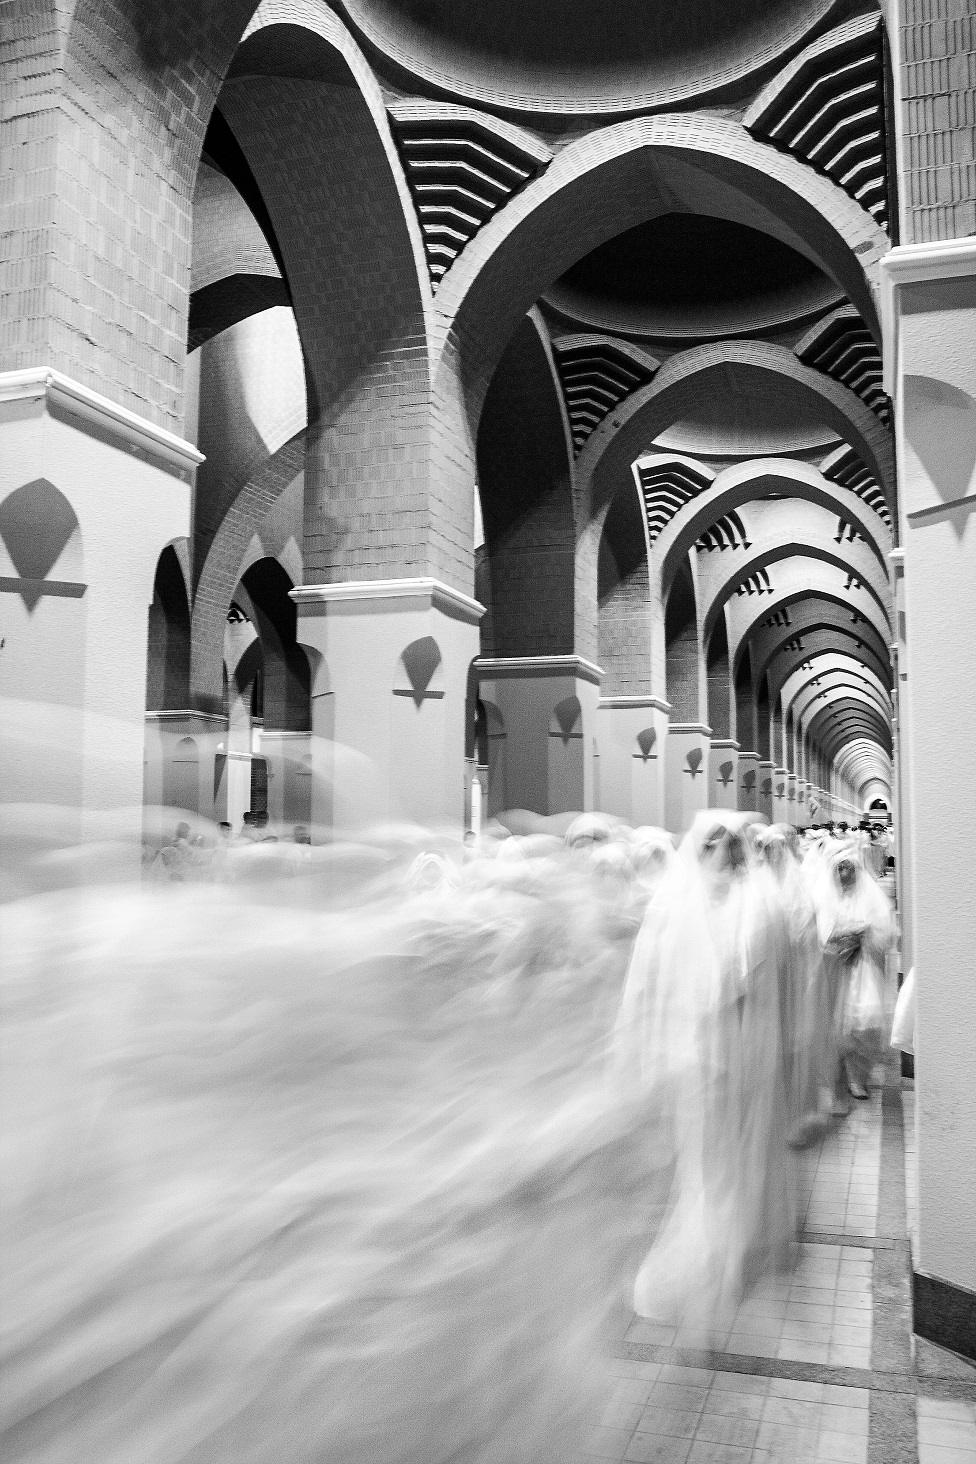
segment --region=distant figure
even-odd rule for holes
[[[847,842],[827,854],[814,887],[818,930],[824,954],[825,969],[833,1001],[835,1036],[838,1058],[835,1112],[841,1115],[849,1109],[844,1090],[856,1099],[867,1099],[871,1067],[882,1055],[883,985],[886,958],[892,937],[892,920],[889,902],[866,867],[860,849]]]

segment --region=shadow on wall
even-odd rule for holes
[[[30,613],[44,594],[80,595],[85,587],[80,582],[82,567],[81,536],[78,520],[67,498],[48,480],[40,478],[23,485],[8,496],[0,506],[0,542],[15,576],[4,576],[4,588],[19,594]],[[48,577],[56,564],[62,576],[72,576],[52,582]]]
[[[971,491],[976,475],[976,401],[966,392],[941,379],[932,376],[907,374],[904,379],[905,419],[909,444],[944,504],[951,503]]]

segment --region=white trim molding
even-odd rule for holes
[[[681,723],[673,722],[668,725],[668,735],[675,734],[697,734],[712,738],[712,728],[707,724],[696,722]]]
[[[894,398],[896,387],[897,361],[898,290],[905,285],[924,284],[952,278],[976,276],[976,238],[970,236],[957,239],[933,241],[918,244],[897,246],[889,251],[879,262],[881,299],[880,314],[883,341],[884,389],[888,396]]]
[[[598,705],[598,710],[640,710],[644,709],[657,710],[669,716],[672,709],[671,704],[661,698],[649,694],[645,695],[621,695],[601,696]]]
[[[8,404],[25,402],[42,403],[46,410],[75,418],[83,430],[94,428],[106,433],[124,449],[155,460],[188,480],[193,471],[206,459],[194,445],[48,365],[0,373],[0,411]]]
[[[489,679],[501,677],[529,679],[535,677],[571,676],[598,684],[605,673],[602,668],[584,658],[574,655],[553,655],[549,656],[486,658],[478,658],[474,664],[480,678]]]
[[[454,618],[477,624],[485,613],[485,607],[473,598],[433,578],[418,577],[402,579],[349,581],[328,584],[299,586],[289,592],[300,614],[319,615],[343,608],[366,608],[369,602],[400,601],[402,607],[414,610],[436,609]]]

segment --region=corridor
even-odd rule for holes
[[[728,1331],[710,1336],[681,1333],[642,1318],[628,1318],[613,1353],[611,1396],[580,1457],[650,1464],[976,1464],[976,1368],[911,1334],[909,1237],[913,1230],[914,1086],[891,1061],[871,1096],[802,1157],[800,1211],[803,1228],[797,1267],[791,1276],[761,1281],[741,1305]]]

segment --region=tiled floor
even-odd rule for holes
[[[865,1464],[867,1456],[869,1391],[862,1389],[670,1365],[622,1361],[614,1392],[599,1425],[594,1429],[587,1448],[597,1457],[657,1464],[796,1464]]]
[[[908,1362],[909,1307],[890,1302],[892,1264],[900,1264],[905,1278],[909,1262],[905,1239],[914,1202],[914,1110],[911,1089],[904,1084],[905,1188],[895,1207],[879,1199],[882,1162],[902,1169],[901,1152],[889,1137],[885,1160],[881,1127],[902,1113],[897,1092],[886,1110],[879,1087],[802,1159],[801,1208],[803,1231],[793,1272],[761,1282],[741,1304],[731,1324],[703,1334],[681,1333],[653,1319],[633,1318],[611,1363],[611,1393],[583,1448],[582,1460],[609,1459],[636,1464],[976,1464],[976,1371],[958,1361],[926,1344],[925,1367]],[[902,1371],[892,1371],[890,1335],[874,1346],[876,1326],[901,1329]],[[899,1084],[890,1067],[887,1083]]]

